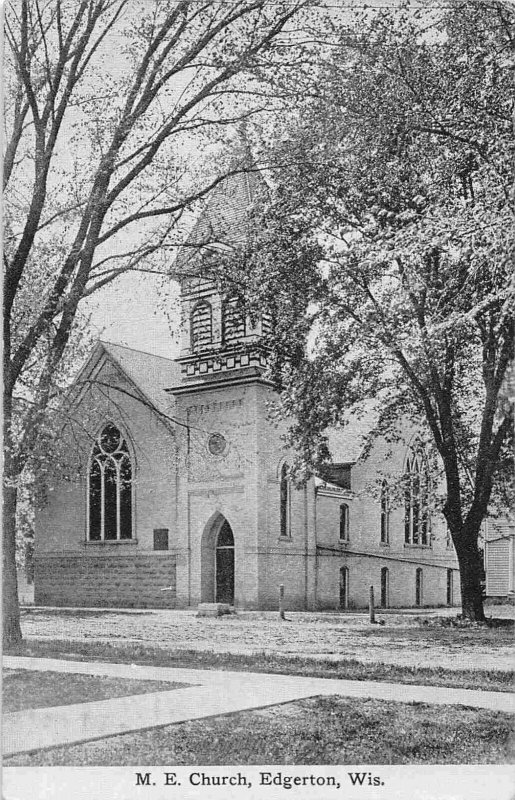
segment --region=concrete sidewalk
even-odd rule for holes
[[[5,755],[41,749],[192,720],[280,704],[319,695],[335,695],[359,698],[370,698],[400,702],[415,702],[445,705],[461,705],[515,714],[515,696],[508,693],[368,681],[355,681],[260,673],[169,668],[94,662],[77,662],[43,658],[5,657],[3,661],[5,669],[23,669],[117,677],[121,679],[156,680],[191,684],[188,688],[162,692],[134,695],[95,702],[29,710],[3,715],[3,751]]]

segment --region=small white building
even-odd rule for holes
[[[487,598],[510,599],[515,599],[515,524],[505,519],[489,520],[486,531],[485,550],[486,594]]]

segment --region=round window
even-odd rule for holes
[[[214,433],[209,437],[208,444],[208,448],[210,453],[214,455],[219,455],[223,454],[226,449],[227,445],[226,440],[222,434],[218,433]]]

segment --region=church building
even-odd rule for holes
[[[98,342],[73,385],[63,415],[63,467],[49,483],[46,500],[36,519],[35,604],[65,606],[184,608],[203,602],[225,602],[239,609],[277,609],[279,586],[284,586],[285,608],[299,610],[363,608],[368,604],[370,586],[374,587],[376,603],[383,607],[453,605],[459,600],[459,578],[455,554],[442,517],[429,514],[430,477],[423,445],[414,431],[389,455],[388,468],[406,477],[407,490],[401,503],[392,501],[388,480],[380,477],[391,445],[378,439],[364,459],[362,452],[366,425],[363,419],[329,434],[333,463],[324,476],[313,476],[299,489],[290,481],[289,470],[293,457],[281,438],[286,428],[270,419],[268,407],[275,391],[266,374],[266,316],[251,319],[232,297],[222,297],[215,282],[197,267],[202,257],[193,246],[182,258],[181,298],[183,316],[182,351],[175,361],[106,342]],[[192,246],[211,238],[210,256],[246,235],[258,179],[249,174],[230,177],[215,190],[189,239]],[[366,489],[376,483],[376,494]]]

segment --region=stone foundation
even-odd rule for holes
[[[174,553],[165,556],[141,555],[103,557],[91,556],[39,557],[35,560],[35,605],[86,607],[171,608],[176,607],[176,557]]]

